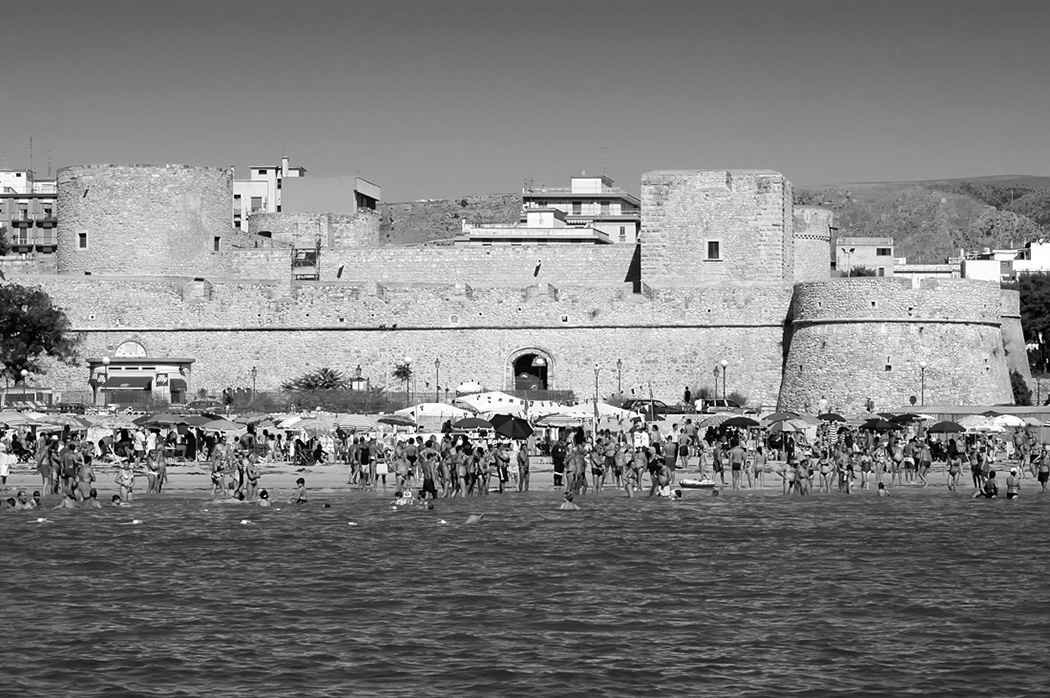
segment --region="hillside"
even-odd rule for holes
[[[380,243],[386,245],[398,245],[415,244],[446,240],[462,233],[462,219],[474,224],[509,224],[518,222],[520,216],[521,194],[496,194],[459,197],[455,199],[439,200],[435,199],[406,202],[380,203],[378,210],[380,217]]]
[[[936,263],[958,253],[960,248],[1001,247],[1024,243],[1050,234],[1050,177],[1008,175],[998,176],[906,182],[851,183],[795,187],[795,204],[829,207],[837,214],[837,237],[856,236],[892,237],[895,241],[896,256],[906,256],[912,263]]]

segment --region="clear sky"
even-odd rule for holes
[[[33,169],[45,174],[49,152],[54,167],[90,163],[172,163],[235,165],[244,178],[248,164],[273,164],[283,152],[313,175],[358,174],[381,185],[385,201],[518,191],[524,179],[565,186],[571,173],[603,171],[636,194],[642,173],[653,169],[772,168],[800,184],[1015,174],[1050,175],[1050,1],[804,0],[643,1],[597,0],[456,1],[252,0],[51,0],[4,3],[0,69],[0,168],[28,167],[30,136],[34,137]]]

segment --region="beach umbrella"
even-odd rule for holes
[[[961,433],[967,430],[965,427],[958,423],[953,421],[942,421],[933,425],[927,429],[927,433],[938,434]]]
[[[577,414],[551,414],[543,417],[536,421],[535,425],[541,427],[563,427],[578,426],[587,419]]]
[[[841,414],[828,412],[818,415],[817,414],[817,418],[825,422],[834,422],[839,423],[847,421]]]
[[[532,435],[534,430],[530,424],[525,420],[518,417],[514,417],[506,415],[494,415],[491,421],[496,433],[516,440],[525,439]]]
[[[742,416],[735,416],[723,421],[719,428],[750,428],[760,426],[759,422],[750,418]]]
[[[859,427],[861,430],[872,431],[886,431],[900,429],[899,425],[884,419],[869,419]]]
[[[1024,421],[1027,426],[1034,427],[1042,427],[1047,425],[1044,422],[1036,418],[1032,417],[1025,417]]]
[[[25,416],[20,413],[12,411],[0,412],[0,425],[11,427],[36,424],[35,420]]]
[[[379,423],[373,418],[365,415],[353,414],[341,414],[336,416],[335,423],[335,428],[347,431],[368,431],[375,430],[379,427]]]
[[[189,426],[196,427],[202,426],[207,423],[214,420],[213,418],[200,414],[196,414],[192,415],[188,415],[182,418],[179,423],[183,423]]]
[[[208,431],[220,431],[224,432],[229,431],[237,431],[245,429],[246,425],[228,420],[224,419],[218,419],[216,420],[212,420],[202,425],[202,428]]]
[[[925,419],[925,416],[913,413],[903,413],[892,417],[888,421],[892,422],[895,424],[905,424]]]
[[[1025,420],[1015,415],[1007,414],[1003,414],[997,416],[992,419],[992,422],[997,425],[1008,428],[1019,428],[1025,426]]]
[[[135,425],[140,426],[144,426],[151,420],[151,415],[140,415],[132,420]]]
[[[385,424],[395,426],[407,426],[414,427],[416,426],[416,422],[408,416],[397,414],[380,416],[377,421],[381,424]]]
[[[441,419],[460,419],[470,416],[474,412],[450,404],[434,402],[426,402],[395,411],[394,414],[404,416],[416,420],[422,417]]]
[[[807,425],[799,420],[793,419],[778,421],[769,427],[770,433],[785,432],[803,432]]]
[[[91,424],[75,415],[58,413],[56,414],[46,414],[35,421],[50,425],[56,425],[60,427],[69,427],[75,430],[84,430]]]
[[[723,413],[706,416],[699,420],[697,426],[698,429],[706,429],[712,427],[719,427],[724,422],[734,417],[735,415],[728,413]]]
[[[493,427],[492,423],[486,420],[475,417],[466,417],[455,422],[451,425],[455,429],[464,430],[487,429],[492,429]]]
[[[176,424],[187,421],[183,416],[171,413],[161,413],[149,417],[143,422],[135,421],[140,424],[146,424],[162,426],[167,426]]]

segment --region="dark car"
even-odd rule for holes
[[[220,401],[211,399],[200,399],[191,401],[184,406],[184,412],[222,412],[225,408]]]
[[[624,402],[621,407],[627,410],[644,414],[648,414],[653,411],[658,415],[662,415],[676,412],[677,410],[670,407],[662,401],[658,400],[647,400],[633,399]]]

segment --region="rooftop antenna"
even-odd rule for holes
[[[607,175],[607,147],[603,145],[602,148],[602,164],[603,170],[602,168],[603,175]]]
[[[29,138],[29,170],[32,171],[33,169],[33,140],[31,135]]]
[[[52,174],[52,153],[50,149],[48,152],[48,171],[47,178],[50,179]]]

